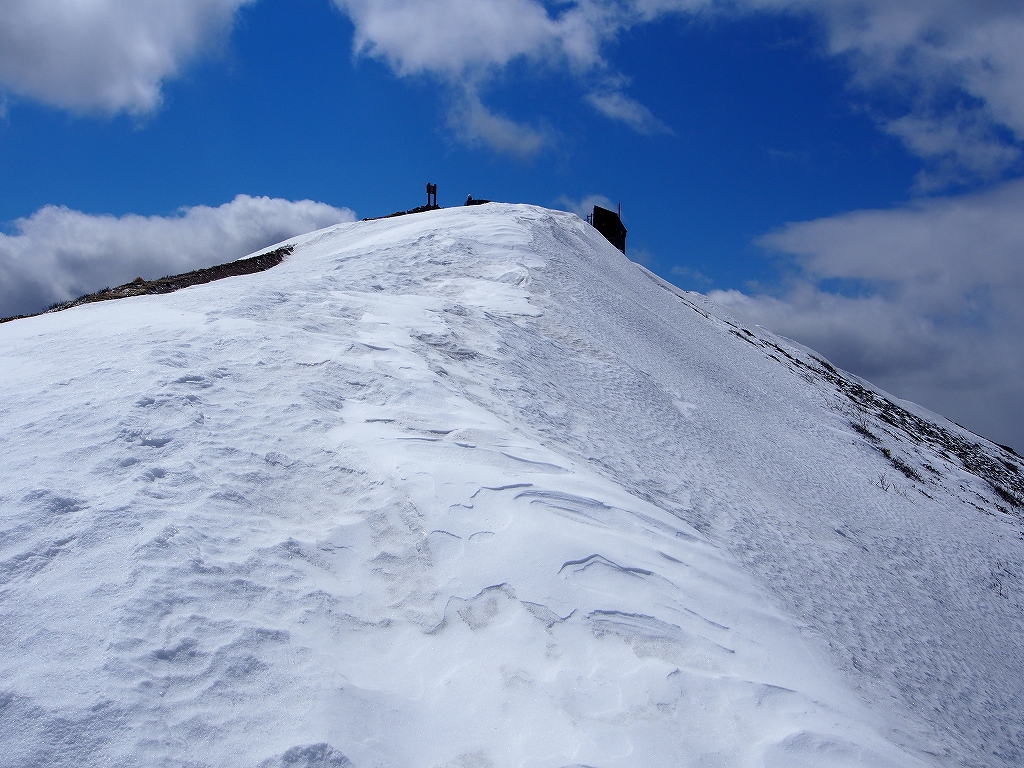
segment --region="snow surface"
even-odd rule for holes
[[[796,344],[738,325],[703,297],[679,291],[628,261],[577,216],[530,207],[493,204],[342,225],[294,239],[294,255],[273,270],[161,295],[96,304],[0,326],[0,766],[658,767],[1009,766],[1024,764],[1024,538],[1020,515],[951,454],[911,438],[855,405],[820,374],[822,362]],[[921,409],[892,401],[969,441],[1018,474],[1020,461]],[[894,470],[895,455],[921,479]]]

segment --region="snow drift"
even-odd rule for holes
[[[1024,469],[1019,458],[911,404],[898,402],[792,343],[739,325],[698,294],[680,292],[632,263],[576,216],[525,206],[487,205],[337,226],[288,241],[292,256],[268,272],[12,322],[0,328],[0,764],[8,766],[269,766],[617,768],[627,766],[1013,766],[1024,762],[1024,588]]]

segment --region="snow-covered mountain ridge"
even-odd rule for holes
[[[895,400],[792,343],[736,323],[698,294],[681,292],[630,262],[576,216],[525,206],[490,205],[342,225],[294,239],[292,256],[270,271],[169,293],[96,304],[0,326],[0,432],[5,458],[0,483],[0,765],[333,766],[1009,766],[1024,763],[1024,615],[1021,459],[924,410]]]

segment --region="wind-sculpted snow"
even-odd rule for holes
[[[1017,500],[1020,460],[913,406],[894,401],[790,343],[737,325],[700,296],[677,291],[635,266],[575,216],[522,206],[492,205],[343,225],[295,239],[291,257],[268,272],[12,322],[0,328],[0,432],[5,458],[0,478],[0,766],[504,767],[577,768],[1017,765],[1021,762],[1024,539]]]

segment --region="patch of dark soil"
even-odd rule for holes
[[[880,439],[865,426],[859,422],[851,421],[850,424],[851,428],[863,436],[872,441],[876,442]]]
[[[1024,502],[1013,494],[1001,486],[992,484],[993,489],[998,496],[1013,507],[1020,507],[1024,506]]]
[[[292,252],[293,246],[289,245],[255,256],[211,267],[177,275],[163,277],[157,280],[147,281],[140,277],[130,283],[89,294],[74,300],[53,305],[43,312],[27,315],[14,316],[0,319],[0,323],[67,309],[84,304],[143,295],[166,294],[183,288],[215,281],[224,278],[252,274],[266,270],[278,265]]]
[[[922,481],[923,479],[916,469],[910,465],[900,457],[894,454],[888,449],[884,447],[880,449],[882,454],[887,458],[894,467],[909,479]]]
[[[822,366],[814,372],[838,388],[859,409],[874,416],[917,443],[928,445],[939,453],[956,459],[965,470],[984,480],[1000,498],[1017,508],[1024,506],[1024,474],[1017,466],[1017,454],[993,443],[991,448],[987,448],[979,441],[975,441],[942,426],[919,417],[880,395],[847,378],[824,360],[812,358]],[[920,474],[899,457],[887,455],[894,467],[909,478],[920,480]],[[997,455],[1001,449],[1007,451],[1001,456]]]

